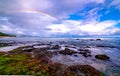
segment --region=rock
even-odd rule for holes
[[[51,63],[48,67],[48,71],[46,72],[48,72],[50,76],[59,76],[60,75],[61,76],[61,73],[58,71],[62,70],[62,64],[56,63],[52,64]],[[58,74],[58,72],[59,72],[59,73]]]
[[[93,55],[87,54],[83,54],[84,57],[91,57]]]
[[[71,55],[76,53],[78,53],[73,50],[71,50],[67,48],[64,49],[66,50],[62,50],[58,52],[61,54],[67,55]]]
[[[102,73],[97,70],[91,66],[89,65],[74,65],[67,68],[67,69],[73,72],[78,73],[84,73],[84,75],[82,76],[102,76]],[[80,74],[80,76],[81,76],[81,75]]]
[[[49,42],[50,46],[53,42]]]
[[[59,45],[55,45],[51,48],[54,49],[59,49],[61,47]]]
[[[48,58],[39,58],[39,60],[40,60],[42,64],[46,64],[47,65],[52,63],[52,61]]]
[[[9,43],[0,43],[0,47],[2,47],[9,46]]]
[[[104,54],[99,54],[101,55],[96,55],[95,58],[101,60],[108,60],[110,58],[108,56]]]
[[[52,52],[53,55],[58,55],[60,53],[57,51]]]
[[[78,57],[78,55],[73,55],[76,57]]]
[[[0,52],[0,55],[5,55],[9,53],[6,52]]]
[[[91,57],[92,56],[90,51],[88,50],[90,49],[79,49],[80,52],[78,53],[81,54],[85,57]]]
[[[26,52],[31,52],[35,50],[33,47],[34,46],[22,46],[24,47],[19,47],[13,50],[9,51],[9,53],[18,54],[22,54]]]
[[[107,47],[109,46],[102,45],[98,45],[95,47]]]
[[[79,40],[81,39],[77,39],[75,40]]]
[[[44,48],[40,48],[33,51],[33,54],[36,56],[34,57],[39,59],[40,58],[51,58],[52,56],[52,52],[48,51],[50,48],[48,47]]]
[[[52,63],[54,64],[50,64],[48,67],[48,71],[47,71],[50,76],[81,76],[77,74],[76,73],[66,69],[67,67],[68,66],[58,63]]]
[[[26,52],[32,52],[35,48],[33,46],[29,46],[22,49],[22,50]]]
[[[91,48],[91,46],[86,46],[86,48]]]
[[[90,41],[94,41],[94,39],[90,39]]]
[[[98,39],[95,40],[101,41],[102,40],[98,38]]]
[[[95,47],[106,47],[113,48],[117,48],[115,46],[107,45],[98,45]]]

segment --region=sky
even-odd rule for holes
[[[0,31],[6,33],[18,35],[26,35],[44,37],[75,37],[94,36],[113,36],[117,35],[118,37],[120,34],[120,0],[0,0]]]

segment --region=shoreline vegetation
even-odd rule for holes
[[[2,32],[0,32],[0,38],[11,37],[17,37],[14,35],[6,34]]]

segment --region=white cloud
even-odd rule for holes
[[[109,6],[114,6],[118,9],[120,10],[120,0],[113,0],[110,4]]]
[[[48,31],[55,34],[58,33],[66,33],[70,31],[70,29],[65,26],[61,24],[51,24],[53,25],[49,25],[47,28],[51,29],[51,31]]]
[[[54,34],[55,33],[59,35],[59,33],[68,33],[74,35],[80,35],[78,36],[83,35],[109,35],[114,34],[120,30],[120,29],[116,28],[115,25],[120,21],[109,21],[111,20],[100,22],[96,21],[88,22],[89,23],[84,23],[84,20],[83,22],[81,21],[75,21],[71,20],[69,21],[70,20],[64,21],[63,22],[62,24],[52,25],[47,28],[51,29],[51,31],[50,32]]]

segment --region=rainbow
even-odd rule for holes
[[[17,10],[19,11],[14,11],[14,13],[30,13],[43,15],[53,18],[55,20],[57,20],[57,18],[55,18],[55,17],[43,12],[38,11],[34,10]]]

